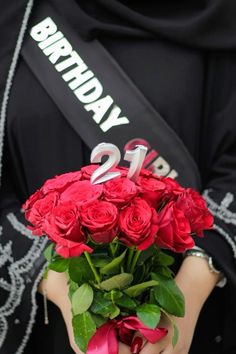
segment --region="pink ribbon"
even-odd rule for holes
[[[118,340],[130,346],[132,342],[134,335],[136,331],[140,332],[146,340],[153,344],[157,342],[167,334],[167,328],[158,328],[152,329],[144,325],[137,317],[133,316],[129,316],[119,320],[112,320],[104,324],[98,328],[96,332],[90,340],[88,344],[87,354],[118,354]]]

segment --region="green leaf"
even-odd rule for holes
[[[142,322],[144,324],[149,327],[153,329],[155,329],[160,321],[161,312],[160,307],[154,304],[141,304],[137,309],[137,315]]]
[[[174,262],[174,258],[171,256],[163,252],[159,252],[157,259],[158,259],[158,263],[163,266],[169,266],[173,264]]]
[[[158,281],[154,280],[149,280],[151,281],[144,282],[133,286],[125,290],[124,289],[125,294],[126,294],[131,297],[136,297],[138,296],[144,291],[148,288],[153,286],[157,286],[159,284]]]
[[[48,273],[50,269],[49,270],[49,266],[47,266],[44,271],[43,275],[43,279],[45,279],[46,280],[48,276]]]
[[[139,283],[147,279],[145,279],[146,271],[146,265],[144,264],[141,265],[136,267],[134,275],[134,278],[133,282],[135,283]]]
[[[104,298],[112,301],[113,302],[118,299],[122,297],[123,295],[123,293],[121,291],[117,290],[111,290],[110,292],[106,293],[104,293]]]
[[[115,300],[115,303],[121,307],[123,307],[127,309],[135,309],[137,305],[136,301],[128,296],[129,295],[123,294],[124,295],[120,298]]]
[[[115,309],[115,305],[109,300],[104,298],[103,293],[101,292],[96,292],[94,295],[93,303],[92,304],[90,308],[90,309],[93,313],[107,317],[109,317],[111,313],[113,313]]]
[[[70,278],[68,284],[69,285],[69,289],[68,294],[70,301],[72,301],[72,296],[73,294],[78,288],[79,287],[77,283],[73,282]]]
[[[172,339],[172,343],[173,347],[175,347],[178,341],[179,336],[179,332],[177,327],[175,323],[172,323],[173,325],[174,334]]]
[[[101,290],[102,289],[108,291],[115,289],[117,289],[121,290],[125,288],[131,284],[133,280],[133,275],[129,273],[123,273],[116,275],[100,283]]]
[[[155,268],[155,273],[160,274],[168,278],[173,279],[173,276],[174,274],[172,270],[165,266],[159,266]]]
[[[70,259],[69,262],[69,276],[72,280],[80,285],[90,280],[94,280],[94,275],[87,261],[84,256],[79,256],[81,257],[75,257]]]
[[[100,270],[101,274],[107,274],[105,275],[113,274],[117,274],[115,273],[119,272],[119,267],[123,261],[125,257],[127,250],[127,248],[121,255],[115,258],[108,264],[102,268]]]
[[[48,247],[47,245],[47,247],[44,251],[44,255],[47,261],[50,262],[51,262],[52,259],[54,254],[54,246],[55,246],[52,242],[51,245],[50,243]]]
[[[119,307],[118,307],[114,305],[114,311],[110,314],[109,318],[112,319],[113,319],[119,315],[120,314],[120,310]]]
[[[74,315],[81,314],[87,311],[91,305],[93,301],[93,291],[92,287],[88,284],[84,283],[86,284],[81,285],[74,293],[72,296],[72,307],[73,313]]]
[[[178,317],[183,317],[185,313],[185,306],[184,297],[182,293],[175,283],[175,281],[159,274],[151,273],[152,279],[153,279],[159,282],[159,286],[154,289],[154,292],[155,298],[159,305],[165,310],[169,313]]]
[[[49,265],[49,267],[50,269],[60,273],[64,272],[68,269],[69,263],[69,259],[65,259],[65,258],[58,256],[56,256]]]
[[[95,255],[91,255],[92,263],[93,263],[95,267],[101,268],[104,267],[111,262],[112,259],[110,257],[106,256]]]
[[[177,343],[179,337],[179,333],[178,328],[176,324],[175,319],[163,309],[161,309],[161,312],[163,312],[169,320],[171,323],[173,327],[173,332],[172,343],[173,347],[175,347]]]
[[[96,330],[96,326],[89,312],[83,312],[85,313],[74,316],[72,322],[74,334],[75,341],[78,346],[82,352],[86,353],[88,343],[92,336],[95,334]]]
[[[137,265],[141,265],[145,263],[147,260],[148,259],[158,252],[156,248],[154,247],[156,246],[152,246],[146,249],[147,250],[142,251],[137,262]]]
[[[156,302],[156,300],[154,294],[154,288],[152,288],[149,293],[149,303],[151,304],[155,304]]]
[[[102,325],[107,322],[107,319],[100,315],[99,315],[92,313],[91,314],[92,318],[95,323],[97,328],[98,328]]]

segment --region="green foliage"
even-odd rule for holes
[[[184,297],[182,293],[178,287],[177,286],[174,280],[166,277],[162,275],[154,273],[151,274],[153,280],[157,280],[159,284],[156,288],[155,286],[154,292],[155,298],[158,304],[165,310],[169,313],[176,316],[181,317],[183,317],[185,313],[185,308]]]
[[[80,285],[84,283],[89,281],[94,280],[94,275],[85,257],[83,256],[79,256],[81,257],[75,257],[70,259],[68,271],[69,273],[69,277],[76,283]]]
[[[165,266],[157,266],[159,267],[155,267],[155,273],[159,274],[171,279],[173,278],[173,274],[172,270]]]
[[[52,260],[49,265],[49,269],[53,270],[60,273],[64,272],[68,269],[69,263],[69,259],[66,259],[58,255],[57,254]]]
[[[110,314],[109,318],[110,316],[110,319],[114,319],[116,317],[120,314],[120,308],[115,305],[114,306],[114,311]]]
[[[137,283],[139,283],[144,281],[147,279],[145,279],[147,275],[147,268],[145,264],[143,264],[141,265],[136,267],[134,274],[134,281],[132,282]],[[148,277],[149,279],[149,274]]]
[[[150,287],[157,286],[159,284],[158,281],[154,280],[151,280],[149,281],[134,285],[134,286],[127,288],[129,289],[124,290],[125,294],[126,294],[131,297],[136,297],[138,296],[148,288]]]
[[[157,256],[157,260],[160,265],[165,266],[169,266],[173,264],[174,262],[174,258],[171,256],[161,251],[160,251]]]
[[[117,290],[111,290],[110,292],[106,293],[104,293],[104,298],[112,301],[113,302],[122,297],[123,295],[123,293],[121,291]]]
[[[98,328],[102,325],[107,322],[107,319],[100,315],[94,314],[95,313],[90,313],[93,320],[96,325],[97,329]]]
[[[172,343],[173,347],[175,347],[177,343],[179,336],[179,332],[177,327],[176,324],[174,317],[169,314],[163,309],[161,309],[161,312],[163,312],[169,320],[171,323],[173,327],[173,332]]]
[[[124,289],[132,283],[133,279],[133,275],[129,273],[123,273],[116,275],[100,283],[100,288],[107,291],[112,291],[110,290],[116,289],[120,290]]]
[[[112,258],[108,257],[110,256],[95,255],[91,255],[91,259],[93,264],[94,264],[94,266],[98,268],[102,268],[104,267],[111,262]]]
[[[141,304],[137,309],[137,315],[142,322],[143,323],[147,326],[153,329],[155,329],[160,321],[161,312],[160,307],[154,304]]]
[[[124,260],[127,250],[127,248],[121,255],[115,258],[109,263],[102,268],[100,270],[101,274],[107,274],[105,275],[116,274],[118,271],[119,273],[119,268],[122,263]]]
[[[78,288],[79,287],[77,283],[73,282],[70,278],[68,282],[69,288],[68,294],[70,301],[72,300],[72,296],[73,294]]]
[[[174,348],[175,347],[178,341],[179,336],[179,332],[177,327],[175,323],[173,323],[173,327],[174,333],[172,340],[172,344]]]
[[[94,314],[101,315],[105,317],[109,317],[116,309],[116,307],[111,300],[106,299],[104,298],[104,294],[101,292],[95,292],[93,302],[90,308],[90,309]]]
[[[141,265],[145,263],[149,258],[155,255],[157,255],[158,251],[155,246],[152,246],[146,249],[147,250],[142,251],[137,262],[137,265]]]
[[[88,310],[91,305],[93,301],[93,290],[91,286],[86,283],[82,285],[73,293],[71,303],[72,301],[72,310],[74,315],[81,314]]]
[[[88,311],[81,314],[79,314],[73,317],[72,323],[73,327],[74,336],[76,344],[77,344],[81,351],[85,353],[87,349],[87,346],[89,341],[96,331],[96,325],[90,313]]]
[[[121,307],[125,308],[126,309],[131,309],[131,310],[136,308],[137,306],[137,302],[133,299],[127,295],[125,294],[123,294],[122,297],[115,300],[115,303]]]
[[[54,246],[56,246],[52,243],[50,243],[44,251],[44,255],[47,261],[50,262],[51,262],[52,259],[54,255]]]

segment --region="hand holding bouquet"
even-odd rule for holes
[[[58,272],[66,272],[69,286],[69,296],[71,300],[75,341],[81,350],[89,354],[101,353],[110,354],[118,354],[118,340],[130,346],[135,332],[139,331],[148,342],[155,343],[166,335],[167,329],[158,327],[162,315],[167,316],[174,326],[173,346],[177,343],[178,333],[173,316],[184,316],[184,297],[174,281],[172,272],[169,267],[173,262],[173,257],[163,252],[163,249],[181,253],[194,246],[192,235],[203,236],[203,230],[212,227],[213,219],[207,208],[204,200],[195,190],[182,188],[177,182],[169,178],[159,177],[146,170],[141,170],[134,180],[129,179],[129,172],[127,168],[116,167],[110,170],[116,177],[99,184],[91,184],[91,178],[98,165],[89,165],[76,172],[67,173],[46,181],[42,187],[28,199],[24,206],[26,218],[31,224],[30,228],[35,236],[47,235],[51,242],[45,253],[48,263],[48,268]]]

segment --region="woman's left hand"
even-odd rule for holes
[[[179,333],[179,339],[174,349],[172,345],[173,330],[169,320],[165,317],[163,317],[159,326],[168,328],[168,335],[155,344],[146,343],[140,353],[141,354],[188,354],[190,349],[196,324],[201,310],[204,303],[219,280],[219,274],[213,273],[210,272],[207,261],[201,258],[195,257],[186,257],[184,260],[175,280],[177,284],[184,294],[185,300],[185,318],[175,318]]]

